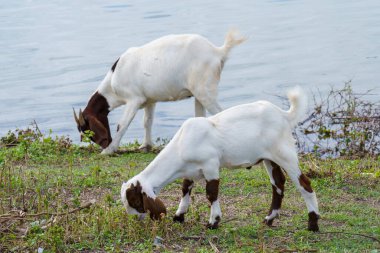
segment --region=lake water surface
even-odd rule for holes
[[[298,0],[284,0],[258,1],[248,0],[226,1],[206,1],[202,0],[184,1],[155,1],[137,0],[127,1],[61,0],[19,0],[0,2],[0,136],[5,135],[8,130],[25,127],[34,119],[45,133],[52,128],[54,134],[68,135],[77,142],[79,137],[72,114],[72,108],[84,108],[89,98],[114,62],[128,47],[141,45],[166,34],[191,33],[201,34],[217,45],[222,45],[225,34],[230,27],[237,27],[249,40],[235,48],[225,66],[220,83],[219,100],[223,108],[260,99],[267,99],[282,106],[282,102],[274,95],[284,95],[287,88],[296,85],[302,86],[309,92],[316,91],[327,92],[331,86],[342,87],[346,81],[352,80],[353,88],[359,92],[374,89],[373,94],[380,94],[380,0],[322,0],[318,1]],[[194,115],[193,98],[182,102],[161,103],[157,105],[153,129],[153,137],[171,138],[184,120]],[[143,136],[142,110],[140,111],[127,132],[124,141],[141,140]],[[119,108],[111,113],[111,129],[115,129],[123,108]],[[380,95],[375,95],[370,98],[379,101]]]

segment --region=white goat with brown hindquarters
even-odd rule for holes
[[[159,101],[173,101],[180,100],[194,96],[195,100],[195,116],[205,116],[205,109],[212,114],[216,114],[222,110],[217,101],[217,88],[222,70],[230,50],[235,46],[243,42],[244,38],[237,38],[235,32],[231,31],[226,35],[224,46],[216,47],[205,38],[199,35],[171,35],[162,37],[140,47],[129,48],[114,64],[96,91],[90,99],[84,111],[79,110],[79,118],[74,111],[74,116],[80,132],[91,130],[95,133],[91,139],[103,148],[102,154],[111,154],[117,150],[121,140],[137,111],[143,107],[145,111],[144,118],[145,137],[141,148],[147,150],[152,146],[151,131],[155,103]],[[110,111],[126,103],[126,109],[118,125],[116,134],[112,140],[107,116]]]
[[[297,87],[288,93],[291,105],[289,111],[285,111],[265,100],[233,107],[208,118],[193,118],[186,121],[168,144],[149,165],[146,169],[122,185],[121,190],[122,201],[129,214],[137,214],[142,218],[149,210],[151,218],[159,219],[161,214],[166,212],[166,208],[157,196],[159,192],[164,186],[178,178],[185,178],[182,189],[183,195],[179,207],[174,217],[175,221],[183,222],[190,203],[190,196],[193,180],[202,178],[206,179],[206,191],[207,197],[211,204],[211,212],[208,225],[209,228],[217,228],[222,215],[218,199],[219,179],[219,171],[221,167],[248,167],[263,161],[269,175],[273,190],[272,202],[269,213],[265,218],[265,223],[271,226],[274,219],[278,216],[284,194],[284,187],[285,179],[283,169],[301,193],[305,201],[309,214],[308,230],[319,231],[318,225],[319,213],[316,195],[313,191],[309,180],[299,169],[297,154],[292,130],[304,115],[307,107],[307,96]]]

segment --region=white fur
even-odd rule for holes
[[[265,220],[272,220],[277,217],[279,216],[279,210],[275,209],[273,210],[272,210],[271,214],[265,217]]]
[[[114,71],[109,71],[96,91],[106,98],[111,110],[122,105],[127,105],[124,113],[119,123],[120,127],[109,146],[101,154],[110,154],[117,150],[121,139],[139,108],[145,108],[145,116],[144,120],[145,136],[142,147],[152,146],[151,135],[151,129],[155,103],[159,101],[175,101],[194,96],[196,116],[205,116],[205,109],[214,115],[222,110],[217,101],[217,88],[224,62],[226,61],[230,49],[244,41],[244,38],[235,38],[235,32],[231,31],[227,35],[223,46],[217,48],[205,38],[199,35],[171,35],[162,37],[140,47],[129,48],[120,58]]]
[[[259,101],[254,103],[241,105],[233,107],[208,118],[193,118],[186,121],[166,147],[158,155],[145,170],[130,180],[129,183],[138,181],[142,184],[143,192],[151,193],[154,198],[161,188],[178,178],[198,179],[203,178],[208,181],[219,178],[219,170],[222,166],[228,168],[254,165],[261,159],[274,162],[284,169],[293,182],[302,194],[310,212],[314,211],[318,214],[318,203],[314,192],[310,193],[304,190],[299,181],[301,172],[298,166],[297,152],[292,134],[292,129],[301,118],[307,107],[305,95],[298,88],[288,93],[291,104],[290,110],[285,111],[266,101]],[[211,209],[210,221],[215,219],[217,215],[222,216],[217,202]],[[121,191],[123,202],[125,191]],[[277,209],[272,215],[277,215]]]

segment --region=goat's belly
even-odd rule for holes
[[[195,180],[199,180],[204,178],[203,174],[201,170],[202,169],[191,169],[193,170],[188,170],[184,171],[184,172],[181,176],[181,177]]]
[[[222,167],[229,168],[241,168],[250,167],[259,164],[262,160],[263,159],[260,159],[253,161],[237,162],[233,163],[229,162],[226,162],[222,164]]]
[[[165,92],[160,91],[162,90],[156,91],[152,90],[145,93],[147,94],[148,100],[155,101],[160,101],[164,102],[181,100],[186,99],[192,97],[192,93],[186,89],[183,89],[178,91],[168,90]]]
[[[222,164],[223,166],[228,168],[241,167],[249,167],[255,165],[261,161],[264,157],[264,154],[260,151],[252,149],[236,149],[234,150],[238,152],[232,152],[224,153],[223,157],[222,158]]]

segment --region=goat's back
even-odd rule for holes
[[[272,148],[278,145],[282,145],[284,141],[292,140],[291,131],[291,127],[287,118],[287,113],[269,102],[265,101],[258,101],[258,102],[236,106],[222,112],[209,118],[210,121],[214,124],[218,137],[220,148],[223,151],[222,156],[222,160],[227,162],[224,166],[238,166],[244,164],[251,164],[256,162],[260,159],[267,157],[272,152]]]
[[[212,76],[219,74],[221,66],[221,60],[223,56],[219,49],[213,45],[206,39],[199,35],[168,35],[153,41],[140,47],[130,48],[121,56],[113,74],[111,84],[116,93],[124,97],[133,96],[140,94],[145,97],[154,101],[172,101],[182,99],[192,95],[189,91],[196,82],[202,82],[202,79],[207,80],[206,76]]]

